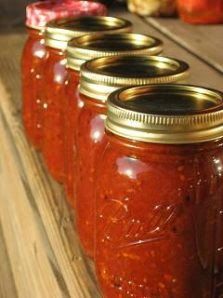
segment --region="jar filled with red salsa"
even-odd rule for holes
[[[81,1],[66,0],[62,1],[52,1],[36,2],[27,6],[27,18],[26,22],[28,34],[29,36],[24,48],[22,58],[22,82],[23,104],[23,114],[24,126],[28,137],[31,142],[36,148],[40,149],[42,138],[42,122],[41,115],[43,107],[42,92],[44,83],[43,74],[43,69],[47,56],[47,50],[45,46],[43,32],[47,23],[52,20],[67,17],[84,15],[89,14],[105,14],[106,10],[104,6],[98,3],[89,3],[86,1]]]
[[[110,17],[89,17],[91,16],[72,19],[66,19],[55,21],[48,23],[45,34],[45,40],[48,52],[48,56],[44,70],[44,78],[45,86],[44,90],[43,117],[44,126],[43,131],[43,153],[45,161],[50,172],[55,179],[60,182],[64,182],[65,172],[65,168],[64,159],[65,155],[64,148],[64,123],[66,106],[65,95],[65,87],[68,83],[68,71],[66,67],[66,57],[65,53],[68,41],[75,37],[84,35],[90,32],[93,33],[100,31],[104,32],[105,31],[113,32],[121,30],[126,30],[131,28],[131,23],[122,19]]]
[[[95,228],[95,202],[94,198],[95,186],[95,175],[98,164],[97,161],[103,146],[105,132],[104,123],[107,111],[106,106],[107,97],[114,91],[124,86],[144,85],[154,83],[158,84],[175,82],[185,80],[188,75],[189,67],[186,63],[170,58],[158,56],[143,56],[137,55],[135,56],[126,56],[99,58],[88,62],[83,65],[81,73],[80,94],[80,99],[84,104],[82,109],[80,110],[76,127],[77,168],[76,181],[76,211],[77,227],[82,245],[89,256],[93,257]],[[119,41],[120,49],[123,44]]]
[[[223,293],[222,281],[223,257],[223,149],[223,93],[199,87],[183,85],[152,85],[142,87],[126,88],[112,94],[108,101],[108,116],[106,122],[106,143],[98,165],[96,193],[96,266],[99,281],[103,295],[108,298],[118,297],[123,298],[133,297],[192,298],[203,298],[220,297]]]
[[[81,65],[85,62],[94,58],[104,56],[122,56],[131,54],[144,53],[149,55],[161,53],[162,49],[162,42],[159,40],[150,36],[140,34],[124,33],[120,33],[110,35],[109,33],[104,34],[100,33],[92,35],[84,35],[86,36],[76,38],[68,43],[67,52],[67,58],[70,78],[71,82],[68,80],[66,100],[68,103],[68,109],[67,116],[65,121],[67,129],[65,134],[66,138],[66,162],[66,175],[67,179],[66,184],[67,196],[72,205],[75,199],[74,196],[74,189],[75,173],[74,175],[75,153],[76,149],[74,139],[75,124],[78,112],[84,104],[79,97],[76,97],[76,89],[78,82],[78,73],[79,75]]]
[[[65,140],[65,187],[68,200],[72,203],[74,191],[73,182],[74,180],[73,169],[75,150],[73,135],[75,130],[76,124],[75,126],[78,110],[82,107],[82,103],[77,94],[78,92],[77,87],[79,83],[80,71],[80,67],[84,62],[100,55],[95,49],[90,50],[91,48],[87,42],[88,41],[79,41],[75,39],[75,41],[71,40],[68,44],[66,53],[67,63],[67,70],[68,74],[64,100],[65,104],[65,134],[64,132]],[[91,23],[92,29],[97,25],[98,32],[99,30],[102,35],[104,30],[108,34],[113,34],[117,33],[130,32],[132,29],[132,24],[124,19],[116,18],[107,18],[103,20],[96,20],[100,23],[96,24]],[[79,47],[84,47],[84,56],[80,61],[79,53],[77,54]],[[90,39],[92,34],[87,35]],[[89,23],[84,25],[89,26]],[[86,46],[87,48],[87,54],[86,51]]]
[[[186,22],[194,24],[206,24],[223,23],[223,1],[221,0],[186,0],[188,1],[182,0],[177,0],[178,8],[180,15],[181,18]]]

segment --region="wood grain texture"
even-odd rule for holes
[[[218,71],[223,75],[223,25],[213,25],[209,26],[203,25],[190,25],[176,19],[150,18],[146,18],[147,22],[152,25],[157,29],[186,49],[195,55],[198,59],[203,61]]]
[[[17,293],[11,269],[10,262],[7,250],[7,248],[5,245],[5,240],[3,234],[1,220],[0,222],[0,276],[1,280],[0,285],[0,297],[3,298],[18,298]]]
[[[91,267],[87,264],[79,247],[77,237],[74,231],[72,218],[65,201],[62,189],[48,177],[39,157],[33,149],[27,144],[21,124],[20,117],[14,116],[10,107],[10,101],[7,101],[7,95],[0,85],[1,102],[0,141],[0,163],[1,167],[0,174],[0,219],[6,246],[16,287],[19,297],[98,297]]]

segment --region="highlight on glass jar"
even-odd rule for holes
[[[106,145],[98,165],[96,196],[96,265],[99,282],[104,296],[108,298],[119,297],[160,297],[164,298],[175,297],[179,298],[218,297],[221,284],[223,238],[222,237],[223,222],[222,213],[223,181],[223,93],[201,87],[182,85],[152,85],[147,86],[123,89],[113,93],[108,100],[108,116],[106,122]]]
[[[93,257],[94,251],[95,219],[95,175],[98,164],[97,160],[101,155],[101,151],[103,147],[105,130],[104,123],[107,111],[106,106],[106,102],[109,95],[114,91],[122,87],[127,86],[142,85],[154,83],[158,84],[184,81],[188,78],[189,72],[189,66],[184,62],[171,58],[156,56],[123,56],[98,58],[85,63],[81,69],[81,78],[79,92],[79,100],[84,103],[82,109],[80,110],[77,122],[72,134],[76,136],[75,140],[76,142],[74,146],[78,152],[78,156],[74,163],[73,169],[74,173],[74,180],[76,183],[76,198],[75,203],[77,228],[82,246],[88,256]]]
[[[212,24],[223,23],[223,1],[221,0],[193,0],[187,1],[181,0],[177,0],[178,9],[180,14],[181,19],[185,21],[186,22],[194,24]]]
[[[63,0],[65,1],[53,1],[35,2],[27,6],[26,11],[26,24],[29,37],[25,45],[23,52],[21,65],[22,71],[22,83],[23,105],[23,117],[25,130],[28,137],[31,142],[36,148],[40,149],[42,140],[42,120],[41,115],[43,107],[42,96],[42,91],[44,82],[43,77],[43,67],[47,58],[47,51],[44,42],[43,32],[46,26],[47,22],[64,17],[68,17],[84,15],[106,15],[106,10],[105,6],[99,3],[82,1]]]
[[[45,33],[45,41],[48,52],[48,55],[44,70],[44,87],[43,91],[44,95],[43,104],[44,109],[42,114],[43,124],[43,147],[42,149],[45,162],[51,175],[59,182],[64,182],[65,176],[65,169],[64,158],[65,154],[64,149],[64,124],[66,105],[65,90],[65,86],[67,83],[67,78],[66,57],[65,53],[68,41],[75,37],[90,33],[94,33],[98,31],[103,32],[123,32],[131,30],[132,26],[130,22],[123,19],[110,17],[92,17],[87,17],[73,18],[54,21],[48,23]]]
[[[65,144],[66,142],[66,174],[67,180],[65,184],[67,196],[72,205],[74,205],[75,197],[74,183],[75,179],[75,172],[74,168],[75,160],[75,153],[76,151],[74,139],[74,133],[76,125],[76,121],[79,111],[83,105],[83,103],[77,93],[77,88],[79,81],[79,74],[81,65],[85,62],[94,58],[105,56],[114,56],[139,55],[153,55],[161,53],[163,48],[163,43],[158,39],[151,36],[132,33],[118,33],[110,35],[111,34],[100,34],[87,35],[73,39],[68,44],[67,51],[68,83],[66,89],[66,93],[67,93],[65,101],[67,104],[67,116],[65,120],[66,126],[65,133],[66,139]],[[132,67],[129,64],[128,67]]]

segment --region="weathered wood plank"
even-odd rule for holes
[[[1,150],[0,159],[1,166],[0,177],[0,187],[1,193],[5,195],[0,197],[0,217],[3,231],[5,236],[7,249],[9,256],[18,294],[23,297],[99,297],[95,284],[90,267],[86,266],[86,262],[78,245],[77,237],[74,232],[73,225],[61,188],[55,184],[53,187],[43,167],[40,162],[38,155],[31,149],[27,143],[22,129],[20,117],[13,115],[11,107],[11,102],[7,100],[8,96],[0,84],[1,103],[2,115],[0,123],[0,146]]]
[[[0,127],[1,141],[0,145],[1,149],[1,163],[0,184],[0,188],[4,196],[1,196],[0,207],[0,216],[2,225],[2,229],[5,236],[7,250],[10,258],[10,261],[16,286],[19,296],[24,297],[42,297],[47,297],[51,292],[53,296],[62,297],[56,278],[53,273],[42,241],[40,241],[40,237],[35,219],[35,215],[32,211],[27,198],[25,189],[19,176],[17,162],[13,153],[12,143],[8,140],[6,128],[1,120]]]
[[[12,273],[9,259],[6,246],[4,237],[1,225],[1,220],[0,223],[0,297],[3,298],[18,298],[17,293]],[[0,196],[2,196],[2,194],[0,191]]]
[[[6,90],[10,95],[9,100],[11,100],[13,105],[17,112],[20,112],[22,107],[21,95],[20,68],[20,63],[22,52],[23,47],[26,39],[25,28],[21,28],[13,32],[9,31],[4,32],[4,34],[0,34],[0,77],[3,83]]]
[[[203,25],[190,25],[176,19],[152,18],[146,18],[147,22],[179,44],[182,48],[183,47],[192,53],[197,56],[197,58],[204,61],[210,65],[221,73],[223,73],[223,26],[219,25],[213,25],[209,26]]]

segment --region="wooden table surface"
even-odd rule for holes
[[[62,187],[53,181],[49,176],[42,161],[41,157],[27,142],[22,125],[21,114],[22,103],[20,89],[20,57],[26,36],[24,29],[18,29],[10,32],[0,32],[0,298],[28,298],[91,297],[95,298],[100,297],[97,287],[92,263],[85,258],[79,246],[74,226],[74,214],[69,209],[66,203]],[[153,35],[162,39],[165,45],[164,54],[187,61],[191,66],[191,76],[188,83],[196,84],[219,89],[223,91],[223,56],[222,52],[223,44],[223,26],[193,26],[185,24],[177,19],[165,19],[141,18],[124,11],[112,11],[113,15],[124,17],[134,22],[134,31]]]

